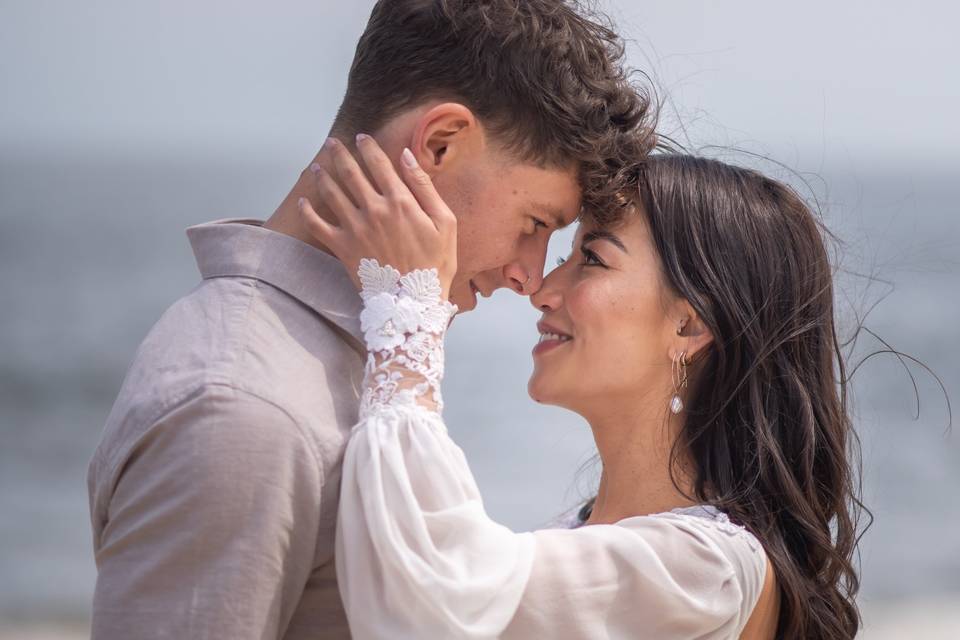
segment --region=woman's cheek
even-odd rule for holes
[[[575,335],[581,338],[583,347],[588,351],[592,361],[602,363],[624,345],[620,342],[624,336],[617,326],[621,303],[611,294],[610,287],[602,282],[595,281],[579,283],[567,296],[567,304],[574,326]],[[581,362],[585,368],[589,368],[589,362]]]
[[[638,289],[635,283],[621,283],[611,280],[594,289],[583,302],[599,311],[596,326],[592,328],[592,339],[601,343],[591,345],[591,353],[596,352],[599,361],[605,364],[603,372],[595,372],[613,386],[626,385],[633,387],[644,377],[643,363],[650,361],[650,343],[657,325],[651,312],[652,308],[645,299],[644,291]]]

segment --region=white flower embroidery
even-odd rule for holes
[[[425,305],[409,297],[401,297],[396,300],[393,318],[394,324],[400,332],[408,334],[415,333],[423,324]]]
[[[360,294],[365,301],[370,297],[383,293],[391,295],[397,294],[399,287],[400,273],[394,268],[390,266],[381,267],[376,259],[364,259],[359,262],[358,273],[362,286]]]
[[[405,337],[402,331],[398,331],[393,320],[397,303],[396,296],[381,292],[367,297],[360,315],[361,330],[363,330],[368,349],[372,351],[379,351],[395,349],[404,343]]]
[[[414,361],[422,363],[427,361],[428,357],[435,354],[434,345],[435,341],[428,333],[420,332],[410,337],[407,341],[404,347],[407,353]]]
[[[376,412],[417,409],[440,412],[442,408],[440,389],[444,366],[443,351],[443,338],[451,317],[456,313],[457,307],[442,299],[442,290],[437,269],[418,270],[402,275],[390,265],[381,267],[376,260],[362,259],[358,269],[362,287],[361,294],[364,304],[360,316],[361,327],[369,353],[366,368],[366,376],[361,403],[361,416]]]
[[[431,304],[440,299],[442,289],[439,280],[437,269],[430,269],[428,270],[416,270],[401,277],[400,284],[402,291],[419,302],[425,305]]]

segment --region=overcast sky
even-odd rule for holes
[[[47,0],[0,0],[0,145],[9,148],[163,149],[258,149],[266,153],[301,152],[321,140],[342,95],[347,68],[372,2],[204,0],[66,2]],[[691,128],[693,143],[743,144],[810,167],[822,157],[889,166],[906,160],[955,167],[960,131],[955,117],[960,111],[960,41],[955,31],[960,15],[957,3],[920,0],[912,2],[815,0],[804,3],[614,0],[606,3],[624,35],[633,40],[630,63],[652,74]]]

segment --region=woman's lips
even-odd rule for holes
[[[538,344],[534,346],[532,353],[534,356],[541,355],[556,348],[559,348],[571,340],[542,339]]]
[[[537,324],[540,335],[540,339],[537,345],[533,348],[532,355],[540,355],[559,347],[573,340],[572,336],[562,332],[554,327],[542,321]]]

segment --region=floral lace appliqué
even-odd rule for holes
[[[368,351],[364,388],[360,406],[360,417],[379,410],[420,407],[440,413],[443,405],[440,390],[444,364],[443,339],[451,317],[458,311],[456,306],[442,299],[442,290],[437,269],[416,270],[404,275],[389,265],[381,267],[377,260],[362,259],[358,268],[363,306],[360,316],[361,327]]]
[[[731,521],[727,514],[712,506],[706,505],[698,505],[692,507],[676,508],[665,514],[659,514],[685,518],[702,518],[712,521],[714,527],[728,535],[745,539],[752,551],[757,552],[761,547],[755,536],[746,528]]]

